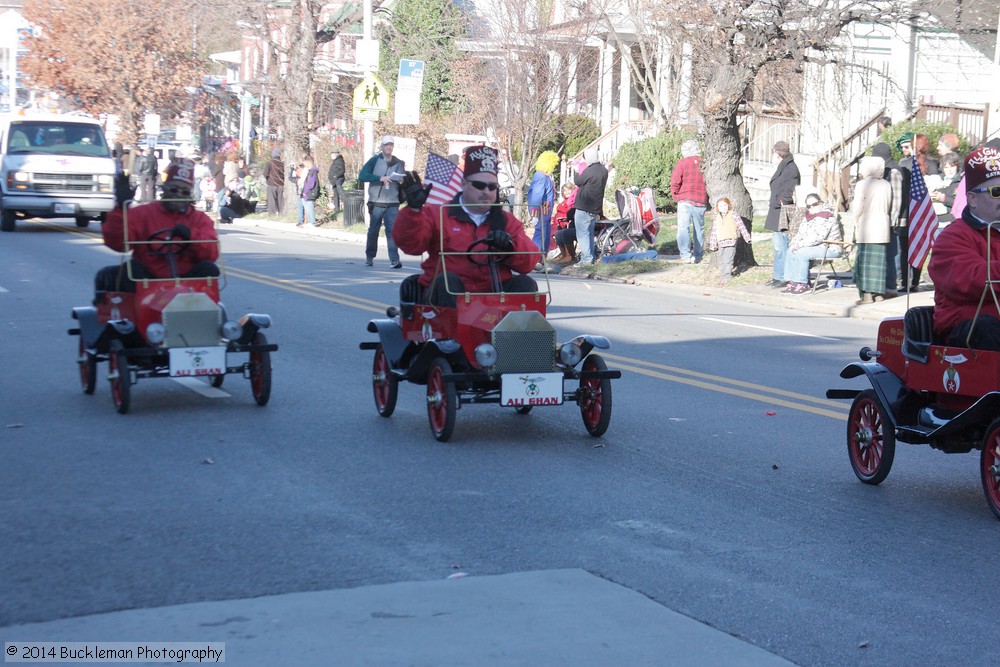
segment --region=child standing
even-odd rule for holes
[[[737,240],[740,235],[748,244],[751,239],[750,235],[741,216],[733,211],[731,201],[725,197],[721,197],[715,202],[715,216],[707,248],[711,251],[719,250],[720,279],[720,285],[724,285],[731,279],[734,263]]]

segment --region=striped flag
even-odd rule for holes
[[[427,203],[440,205],[449,203],[462,188],[463,173],[457,166],[445,158],[434,153],[429,153],[423,183],[434,185],[427,199]]]
[[[913,167],[910,183],[910,196],[908,222],[908,264],[921,269],[931,249],[938,223],[919,164],[915,158],[912,163]]]

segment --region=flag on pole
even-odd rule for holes
[[[462,189],[463,173],[457,166],[445,158],[435,153],[428,153],[427,166],[423,183],[434,185],[427,199],[427,203],[440,205],[449,203]]]
[[[908,264],[916,268],[922,268],[931,249],[938,223],[919,164],[914,157],[913,164],[913,170],[910,182],[910,198],[908,216]]]

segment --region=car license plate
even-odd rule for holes
[[[169,373],[171,377],[203,376],[226,374],[226,348],[222,346],[206,347],[170,348],[169,353],[170,369]]]
[[[563,373],[521,373],[519,374],[505,374],[501,376],[501,405],[509,406],[561,405],[563,401]]]
[[[53,205],[54,213],[59,214],[75,215],[76,211],[76,204],[55,203]]]

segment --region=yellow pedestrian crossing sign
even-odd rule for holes
[[[382,83],[375,75],[370,73],[364,79],[354,90],[353,103],[354,108],[360,110],[370,110],[387,111],[389,107],[389,93]]]

